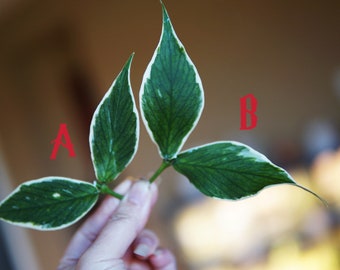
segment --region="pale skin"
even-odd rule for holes
[[[127,179],[115,189],[116,192],[124,195],[124,199],[120,201],[113,197],[109,196],[105,199],[94,213],[89,217],[75,234],[68,246],[57,270],[176,270],[175,256],[167,249],[160,248],[158,237],[151,231],[144,228],[150,214],[152,208],[157,199],[158,191],[156,184],[151,184],[146,181],[141,181],[133,182]]]

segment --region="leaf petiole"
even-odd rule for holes
[[[125,197],[124,196],[114,191],[107,186],[108,185],[104,183],[100,183],[96,182],[95,185],[99,191],[103,194],[107,194],[121,200]],[[150,183],[153,183],[164,170],[170,166],[171,166],[172,162],[172,160],[163,160],[162,164],[160,166],[157,170],[151,177],[149,180]]]
[[[104,194],[107,194],[116,198],[120,200],[121,200],[125,197],[124,196],[118,193],[117,193],[111,189],[105,184],[95,183],[97,184],[95,184],[99,191]]]
[[[154,174],[153,174],[149,180],[150,183],[153,183],[162,172],[172,164],[172,160],[163,160],[162,164],[160,166]]]

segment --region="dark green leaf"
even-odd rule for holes
[[[91,123],[90,134],[90,143],[91,155],[97,179],[101,182],[109,182],[115,179],[126,167],[132,160],[137,150],[139,134],[139,128],[138,115],[130,83],[130,68],[133,54],[127,62],[98,106],[95,112]]]
[[[226,199],[238,199],[256,194],[262,189],[267,186],[286,183],[296,185],[291,176],[283,169],[273,164],[262,154],[247,146],[237,142],[218,142],[191,149],[179,154],[177,158],[173,163],[174,168],[179,172],[183,174],[203,193],[208,196]]]
[[[164,159],[169,160],[175,157],[183,145],[186,139],[197,124],[203,108],[204,100],[202,84],[198,73],[194,65],[187,54],[182,44],[176,35],[171,23],[165,7],[163,5],[163,26],[160,41],[148,66],[144,75],[140,93],[140,100],[143,120],[152,139],[158,146],[160,154]]]
[[[85,215],[93,206],[97,201],[99,192],[94,185],[82,181],[61,177],[46,177],[40,179],[29,181],[21,185],[8,196],[0,205],[0,218],[6,221],[20,226],[27,227],[39,230],[54,230],[63,228],[73,224]]]

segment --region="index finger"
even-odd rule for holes
[[[98,208],[82,225],[75,234],[70,242],[60,263],[59,269],[63,269],[68,266],[76,265],[79,259],[83,254],[89,247],[103,228],[114,211],[115,211],[119,204],[119,200],[111,196],[107,196]],[[128,191],[132,184],[130,180],[126,180],[119,185],[115,190],[117,193],[124,194]]]
[[[117,209],[113,214],[93,244],[85,253],[81,259],[88,262],[94,258],[97,262],[106,262],[122,258],[136,237],[144,227],[151,211],[151,209],[157,197],[157,185],[144,181],[135,182],[122,201]]]

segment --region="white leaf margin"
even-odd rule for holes
[[[60,230],[70,226],[74,224],[84,217],[94,206],[98,202],[99,192],[98,190],[98,195],[96,200],[88,207],[87,211],[85,211],[75,219],[72,222],[66,223],[60,226],[52,227],[48,227],[43,225],[39,225],[29,222],[14,222],[10,220],[0,217],[0,219],[10,224],[26,228],[43,231],[51,231]],[[93,184],[83,181],[71,178],[64,177],[58,176],[49,176],[27,181],[21,184],[8,195],[0,202],[0,208],[2,204],[3,204],[14,195],[19,192],[22,186],[28,186],[44,182],[53,182],[53,180],[61,180],[74,183],[72,184],[79,184],[91,186],[97,188]]]
[[[201,95],[202,98],[201,103],[201,107],[191,129],[188,132],[183,138],[180,144],[176,153],[173,158],[176,158],[186,141],[196,126],[202,114],[204,107],[205,103],[205,99],[204,94],[203,85],[197,69],[193,62],[189,56],[184,46],[178,37],[174,29],[170,19],[167,11],[164,5],[161,0],[161,2],[163,13],[163,18],[162,29],[160,39],[152,57],[144,73],[140,89],[139,95],[139,99],[141,115],[142,120],[151,139],[157,147],[160,156],[163,157],[159,147],[157,143],[149,126],[149,124],[145,117],[143,110],[142,101],[144,93],[144,87],[148,79],[150,79],[151,71],[153,65],[158,54],[159,49],[163,38],[165,29],[164,24],[164,19],[169,21],[172,33],[177,42],[179,46],[183,51],[187,61],[192,67],[194,69],[196,82],[198,84],[202,94]]]
[[[212,145],[221,144],[226,144],[224,143],[232,144],[236,146],[245,148],[240,152],[239,152],[237,156],[248,158],[254,158],[254,161],[260,163],[267,163],[271,166],[281,171],[291,182],[283,183],[278,184],[281,185],[292,185],[301,189],[309,193],[314,196],[318,199],[327,207],[329,206],[327,201],[323,198],[313,191],[297,183],[291,175],[283,168],[275,164],[270,160],[263,154],[248,145],[242,143],[237,141],[227,140],[225,141],[217,141],[198,146],[182,151],[180,154],[189,153],[198,149]],[[278,185],[276,184],[270,184],[272,185],[267,185],[256,193],[252,195],[246,196],[236,200],[241,200],[249,198],[254,196],[266,189]],[[216,199],[220,199],[221,198],[213,197]]]
[[[136,118],[136,133],[135,131],[136,137],[136,142],[134,147],[134,151],[129,160],[125,166],[125,168],[129,165],[134,158],[137,152],[139,143],[140,131],[140,124],[139,115],[136,104],[132,89],[130,77],[131,67],[132,61],[134,56],[134,52],[131,55],[123,67],[123,68],[116,77],[111,85],[98,105],[93,114],[93,115],[90,126],[89,139],[91,158],[95,173],[95,174],[98,180],[98,176],[97,169],[94,162],[95,159],[92,148],[93,148],[92,143],[94,140],[94,125],[95,127],[97,117],[102,106],[105,101],[109,97],[113,90],[115,86],[117,81],[126,65],[127,63],[128,65],[128,82],[129,94],[131,98],[133,105],[133,113],[135,114]],[[119,175],[119,173],[116,177],[116,179]]]

